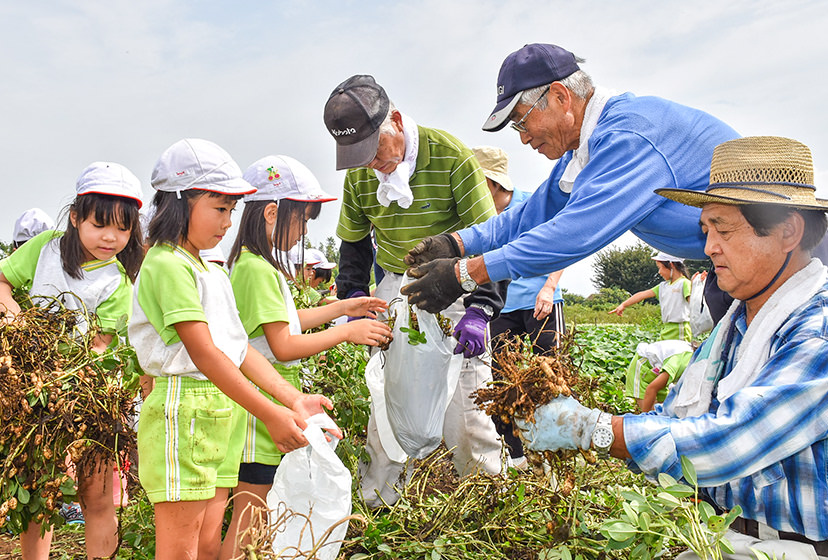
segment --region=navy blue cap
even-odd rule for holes
[[[517,104],[522,91],[564,79],[579,69],[574,54],[556,45],[535,43],[527,45],[507,56],[500,69],[497,82],[497,104],[482,128],[486,131],[496,131],[502,129],[506,124],[512,111]]]

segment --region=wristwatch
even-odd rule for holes
[[[598,458],[603,459],[609,458],[610,447],[614,441],[614,436],[612,428],[612,415],[601,411],[598,419],[597,424],[593,432],[591,440],[595,448]]]
[[[459,266],[460,285],[463,290],[468,293],[472,292],[478,288],[477,282],[468,274],[467,265],[468,258],[459,259],[458,267]]]

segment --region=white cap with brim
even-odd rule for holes
[[[14,225],[13,236],[13,242],[18,243],[23,243],[43,232],[54,228],[55,224],[53,219],[40,208],[31,208],[19,216]]]
[[[88,194],[99,194],[113,196],[117,196],[134,200],[138,203],[138,208],[142,206],[142,193],[139,179],[125,167],[117,163],[107,162],[93,162],[82,171],[76,183],[76,194],[80,196]]]
[[[305,251],[305,265],[310,265],[316,269],[325,269],[329,270],[335,268],[336,264],[328,261],[324,253],[318,249],[310,248]]]
[[[662,262],[671,262],[680,263],[685,262],[683,258],[676,257],[671,255],[664,252],[658,252],[657,254],[651,257],[652,260]]]
[[[304,202],[327,202],[337,199],[323,191],[317,179],[307,167],[295,159],[285,155],[272,155],[261,158],[248,167],[244,174],[244,179],[256,188],[256,192],[243,197],[245,202],[262,201],[275,201],[286,199]]]
[[[175,143],[164,151],[153,170],[151,184],[158,191],[179,193],[186,190],[202,190],[227,195],[242,195],[254,193],[256,189],[243,179],[241,169],[226,151],[211,141],[199,139],[184,139]]]

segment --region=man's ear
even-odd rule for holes
[[[787,251],[791,251],[798,247],[804,234],[805,220],[801,213],[797,212],[793,212],[781,223],[783,248]]]
[[[395,124],[398,131],[402,132],[403,130],[402,116],[400,112],[396,109],[391,112],[391,121]]]
[[[566,111],[568,111],[572,102],[572,93],[560,82],[553,82],[550,86],[549,92],[547,94],[547,99],[549,103],[557,103]]]

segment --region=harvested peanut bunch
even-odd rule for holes
[[[570,349],[574,343],[574,330],[562,337],[560,346],[545,355],[534,354],[530,343],[522,338],[512,337],[505,338],[499,342],[500,350],[496,355],[492,366],[500,376],[500,380],[478,390],[473,394],[476,404],[490,416],[498,416],[504,423],[513,424],[513,418],[521,418],[533,423],[535,410],[558,396],[572,396],[580,400],[581,391],[589,391],[589,384],[580,380],[576,367],[571,358]],[[576,451],[547,451],[540,453],[526,449],[526,457],[536,470],[546,461],[547,465],[572,457]],[[592,451],[581,451],[584,458],[591,463],[597,461]],[[514,427],[515,435],[522,437],[521,431]]]

